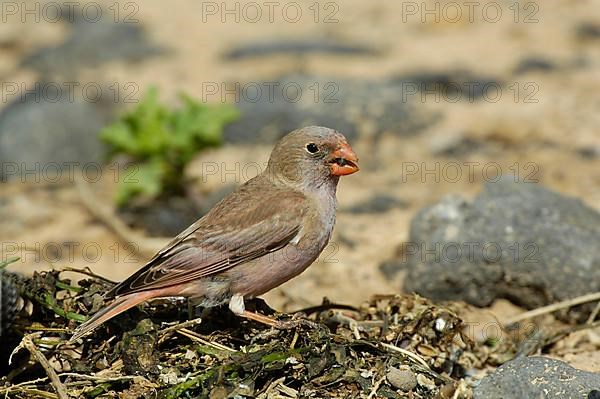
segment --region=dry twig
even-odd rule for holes
[[[389,350],[400,353],[408,357],[425,368],[426,370],[431,371],[431,370],[428,364],[427,364],[423,358],[416,354],[406,350],[398,347],[394,345],[383,342],[381,342],[380,345]]]
[[[214,342],[207,340],[203,337],[193,331],[189,330],[186,328],[181,328],[175,331],[193,340],[195,340],[201,343],[212,347],[218,350],[225,351],[236,352],[236,350],[222,344]]]
[[[20,344],[13,352],[14,355],[21,347],[27,349],[30,353],[44,369],[56,391],[59,399],[68,399],[68,395],[65,387],[60,380],[54,369],[50,364],[46,358],[36,346],[31,338],[34,336],[38,337],[39,333],[32,333],[24,336]]]
[[[503,325],[506,326],[531,318],[550,313],[555,311],[590,302],[599,301],[600,299],[600,292],[593,293],[584,295],[549,305],[528,311],[514,317],[508,319]]]
[[[381,385],[385,380],[386,377],[384,376],[378,380],[374,385],[372,389],[367,398],[367,399],[371,399],[375,397],[377,394],[377,392]]]

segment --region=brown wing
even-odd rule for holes
[[[183,232],[173,240],[142,268],[105,295],[110,297],[166,287],[188,282],[222,272],[238,264],[252,260],[284,247],[298,234],[306,208],[307,198],[299,192],[270,189],[266,190],[258,182],[250,181],[222,201],[206,215]]]

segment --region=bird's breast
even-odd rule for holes
[[[328,243],[331,236],[335,220],[335,201],[330,201],[330,205],[319,203],[309,207],[302,220],[302,226],[297,235],[284,247],[250,262],[236,266],[232,271],[232,292],[249,297],[260,295],[280,285],[301,273],[316,260]]]

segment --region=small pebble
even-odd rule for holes
[[[95,365],[97,369],[103,370],[109,368],[110,366],[106,357],[104,356],[102,357],[96,361]]]
[[[185,354],[184,357],[186,360],[190,360],[196,358],[197,356],[197,354],[195,352],[188,349],[187,349]]]
[[[174,385],[178,383],[178,378],[177,374],[174,369],[169,369],[159,375],[158,379],[161,383],[169,385]]]
[[[436,318],[434,326],[435,330],[439,332],[443,332],[446,326],[446,321],[442,318],[441,317],[437,319]]]
[[[417,378],[414,372],[409,369],[403,370],[393,367],[392,367],[387,371],[386,377],[388,381],[392,386],[405,392],[408,392],[414,389],[417,385]]]
[[[417,379],[418,385],[422,386],[428,389],[428,390],[432,390],[436,388],[435,382],[431,379],[422,374],[417,374]]]

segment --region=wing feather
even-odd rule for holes
[[[270,188],[265,191],[264,184],[251,180],[218,204],[206,215],[180,234],[155,255],[145,266],[107,293],[107,297],[112,297],[181,284],[220,273],[242,263],[253,260],[284,247],[297,235],[300,230],[307,203],[306,197],[300,192]]]

